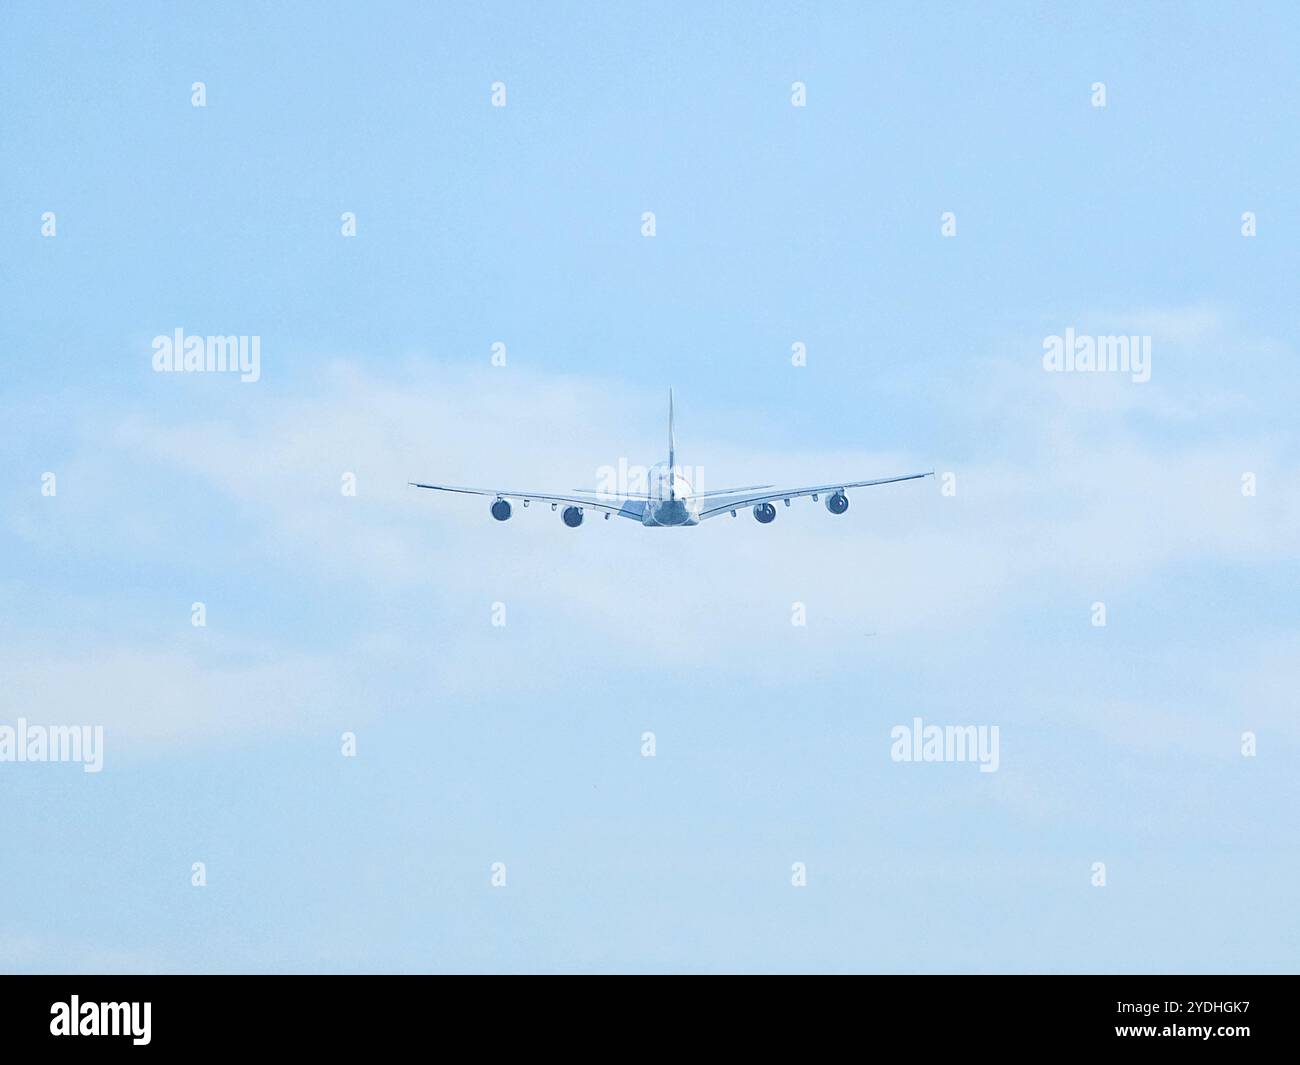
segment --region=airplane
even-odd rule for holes
[[[775,520],[777,500],[789,507],[792,498],[811,496],[814,502],[824,495],[827,510],[836,515],[845,513],[850,505],[846,490],[931,477],[935,471],[868,480],[832,482],[824,485],[776,490],[772,484],[695,492],[676,462],[672,389],[669,393],[668,460],[650,468],[646,494],[606,494],[576,490],[571,495],[462,487],[409,482],[410,486],[438,491],[494,497],[490,509],[492,517],[504,523],[513,513],[511,500],[521,501],[526,509],[532,501],[549,502],[553,512],[563,505],[560,515],[565,525],[573,529],[582,525],[587,511],[602,513],[606,520],[614,516],[632,519],[647,527],[688,527],[729,512],[734,519],[740,509],[750,508],[758,523],[769,524]]]

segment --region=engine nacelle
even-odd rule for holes
[[[833,514],[843,514],[849,507],[849,500],[846,494],[842,492],[837,492],[826,497],[825,504],[828,511]]]
[[[764,524],[770,523],[774,521],[776,516],[776,509],[774,505],[770,503],[761,503],[753,507],[753,514],[757,521]]]
[[[511,503],[504,499],[497,499],[491,506],[491,513],[494,518],[499,521],[506,521],[511,517],[512,511]]]
[[[567,506],[562,512],[562,519],[565,525],[571,528],[575,528],[581,525],[584,519],[584,513],[582,509],[576,506]]]

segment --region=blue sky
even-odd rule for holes
[[[39,5],[18,3],[0,15],[0,435],[5,453],[0,518],[0,721],[104,725],[105,769],[0,762],[0,968],[9,971],[1294,971],[1299,644],[1296,349],[1297,17],[1289,6],[915,5]],[[555,490],[594,485],[600,465],[661,461],[667,387],[676,388],[679,460],[704,467],[709,485],[818,482],[933,469],[955,475],[955,496],[936,480],[859,492],[842,519],[804,501],[764,528],[746,515],[667,532],[614,521],[568,530],[546,509],[492,523],[484,501],[415,492],[408,479]],[[261,380],[153,372],[151,340],[175,330],[261,336]],[[1000,726],[1000,769],[891,761],[890,728],[914,719]],[[1042,340],[1065,331],[1151,336],[1152,380],[1044,373]]]

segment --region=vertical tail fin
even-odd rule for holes
[[[670,387],[669,396],[669,421],[668,425],[669,433],[668,468],[669,486],[669,499],[675,498],[675,447],[673,401],[673,393]]]

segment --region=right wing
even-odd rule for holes
[[[741,493],[729,496],[720,496],[710,500],[709,504],[701,510],[699,515],[702,520],[745,507],[782,500],[787,501],[796,497],[842,492],[846,489],[887,484],[933,476],[931,472],[855,482],[847,481],[824,485],[748,494]]]
[[[752,491],[757,491],[772,488],[772,484],[763,484],[765,485],[744,486],[733,488],[723,489],[719,489],[696,493],[695,498],[703,498],[720,496]]]
[[[523,502],[525,506],[532,500],[577,506],[584,509],[588,508],[640,521],[643,515],[645,500],[636,498],[622,497],[597,497],[595,493],[584,496],[486,489],[407,482],[412,486],[424,489],[491,497],[495,499],[518,500]]]

